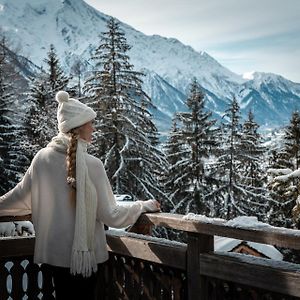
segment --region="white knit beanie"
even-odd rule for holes
[[[56,95],[56,100],[59,104],[57,112],[58,127],[60,132],[66,133],[72,129],[80,126],[94,119],[95,119],[96,115],[95,111],[83,103],[75,99],[69,97],[68,93],[64,91],[59,91]]]

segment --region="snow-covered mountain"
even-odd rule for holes
[[[149,36],[138,31],[126,24],[120,23],[126,35],[128,42],[132,47],[129,54],[132,62],[138,70],[143,70],[146,75],[144,87],[151,97],[158,110],[153,112],[157,123],[161,130],[168,128],[173,112],[185,109],[183,104],[190,82],[195,76],[206,92],[208,108],[212,109],[215,116],[222,116],[228,102],[235,96],[239,99],[243,114],[246,115],[249,109],[253,109],[259,123],[272,126],[287,122],[293,109],[298,108],[297,104],[300,100],[300,84],[292,82],[278,75],[273,74],[255,73],[252,80],[246,79],[239,75],[232,72],[220,64],[205,52],[199,52],[175,39],[162,37],[157,35]],[[106,23],[109,17],[93,8],[81,0],[0,0],[0,26],[15,43],[19,43],[23,54],[29,58],[38,66],[42,63],[52,42],[55,46],[66,70],[70,68],[74,60],[78,57],[83,60],[88,60],[95,48],[99,43],[101,32],[106,31]]]
[[[240,100],[240,106],[243,111],[248,111],[252,109],[256,117],[256,120],[261,124],[267,125],[282,124],[286,122],[290,117],[291,111],[296,109],[300,111],[300,84],[290,81],[279,75],[269,73],[255,72],[252,79],[242,84],[237,98]]]

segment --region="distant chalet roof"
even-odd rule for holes
[[[264,256],[269,258],[271,259],[283,261],[283,256],[280,251],[277,250],[274,246],[263,244],[252,242],[239,240],[230,238],[215,236],[214,239],[214,247],[215,251],[226,252],[230,252],[232,251],[240,245],[243,244],[247,245],[251,248],[255,250]]]

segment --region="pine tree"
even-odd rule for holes
[[[269,222],[274,225],[279,226],[287,227],[289,228],[294,226],[296,221],[292,215],[292,210],[299,195],[299,190],[300,182],[299,178],[295,178],[288,181],[280,182],[280,184],[274,184],[272,181],[269,186],[270,188],[271,202],[270,200]],[[299,169],[300,165],[299,155],[300,153],[300,117],[299,112],[295,111],[292,115],[289,125],[285,128],[284,141],[284,146],[278,152],[274,151],[272,164],[270,165],[270,169],[278,169],[279,173],[277,174],[282,174],[287,172],[291,172]]]
[[[71,68],[71,73],[72,79],[76,82],[74,86],[70,88],[74,93],[76,97],[82,97],[82,84],[84,72],[86,71],[86,67],[85,65],[80,58],[79,58],[75,60]]]
[[[171,165],[169,177],[174,189],[171,193],[171,199],[175,204],[175,211],[186,213],[190,211],[203,214],[210,214],[211,204],[206,200],[206,195],[210,192],[213,182],[206,172],[206,162],[212,153],[216,145],[216,141],[214,137],[215,131],[214,127],[215,121],[211,119],[211,112],[207,112],[204,107],[205,103],[204,98],[205,96],[195,78],[191,83],[189,95],[186,101],[188,111],[177,113],[177,118],[180,123],[180,129],[172,133],[170,141],[171,148],[169,149],[168,158]],[[174,162],[172,156],[174,156],[178,159]],[[176,151],[172,153],[169,151]]]
[[[59,58],[57,56],[56,50],[53,44],[51,44],[50,47],[47,57],[44,61],[46,64],[48,68],[46,79],[48,80],[48,85],[47,87],[52,95],[55,95],[57,91],[62,90],[63,90],[67,87],[69,79],[68,78],[64,73],[60,64]]]
[[[115,193],[129,193],[139,198],[163,196],[159,187],[158,178],[165,163],[163,155],[156,145],[158,133],[149,110],[152,101],[142,89],[142,73],[135,71],[127,53],[130,47],[127,43],[125,35],[121,30],[118,22],[111,18],[107,24],[108,31],[104,32],[100,44],[92,58],[95,62],[95,69],[83,88],[87,91],[89,98],[88,104],[97,112],[95,140],[94,145],[94,154],[103,160],[106,169]]]
[[[290,123],[286,128],[284,138],[285,142],[284,151],[286,153],[286,157],[288,161],[287,166],[288,166],[295,170],[299,168],[300,166],[300,116],[298,111],[296,111],[292,113],[292,119],[291,117]]]
[[[243,150],[239,167],[239,171],[241,175],[240,184],[243,189],[247,191],[245,200],[241,205],[243,211],[247,213],[247,215],[253,215],[258,216],[262,220],[267,221],[266,216],[266,212],[268,209],[269,200],[268,193],[266,186],[267,181],[266,170],[264,166],[264,159],[266,150],[264,146],[263,148],[261,135],[258,133],[259,125],[255,122],[253,113],[249,110],[248,118],[244,123],[242,127],[241,146]]]
[[[22,123],[23,119],[22,111],[19,106],[18,98],[19,94],[18,88],[16,83],[18,80],[18,72],[10,60],[10,53],[13,51],[9,49],[8,41],[5,36],[1,36],[0,45],[0,194],[3,194],[16,185],[23,173],[28,159],[24,155],[21,144],[21,140],[23,133]]]
[[[186,160],[188,158],[187,151],[185,151],[185,144],[180,133],[180,129],[178,127],[176,118],[173,118],[171,130],[167,140],[164,146],[164,150],[168,161],[168,166],[164,172],[162,180],[166,194],[168,195],[168,202],[165,202],[163,208],[162,206],[163,211],[180,212],[184,212],[185,206],[185,189],[188,184],[189,178],[185,177],[181,178],[177,175],[182,174],[182,170],[179,168],[182,160]]]
[[[68,79],[64,74],[60,65],[60,63],[53,45],[51,45],[47,57],[44,61],[48,67],[46,71],[42,70],[33,80],[30,88],[30,92],[28,96],[30,104],[27,113],[27,120],[26,124],[27,128],[27,134],[29,139],[29,143],[28,147],[31,157],[40,149],[46,146],[53,136],[57,135],[57,122],[56,118],[57,104],[55,100],[55,94],[60,90],[66,90]]]
[[[247,214],[242,209],[240,204],[242,199],[240,198],[244,191],[240,185],[240,175],[238,167],[242,161],[241,156],[243,151],[241,141],[240,107],[236,99],[234,97],[228,109],[225,112],[223,118],[227,119],[228,123],[222,125],[222,148],[220,148],[220,153],[217,159],[213,172],[219,180],[217,188],[212,191],[209,196],[215,202],[215,212],[216,216],[228,219],[230,219],[239,215],[243,215]]]
[[[229,121],[222,126],[222,146],[214,167],[214,173],[219,181],[217,187],[210,195],[214,200],[216,211],[216,216],[229,219],[242,215],[252,215],[256,216],[261,220],[266,221],[266,214],[268,202],[268,194],[264,186],[265,178],[265,173],[262,167],[264,157],[263,156],[264,150],[260,136],[258,132],[258,125],[254,120],[253,112],[249,113],[248,118],[242,126],[240,119],[240,108],[237,101],[234,97],[229,107],[225,112],[224,118]]]

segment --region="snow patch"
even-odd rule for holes
[[[2,222],[0,225],[0,236],[8,237],[9,236],[14,236],[16,235],[15,226],[12,222]]]
[[[15,222],[16,230],[20,236],[21,235],[25,232],[23,231],[30,233],[28,234],[34,235],[35,233],[33,224],[29,221],[17,221]]]
[[[282,169],[284,168],[280,169],[271,168],[267,170],[267,173],[271,175],[287,175],[291,173],[292,171],[292,170],[288,168]]]
[[[253,216],[240,216],[228,221],[227,221],[225,225],[232,227],[241,228],[272,228],[272,226],[266,223],[265,223],[258,221],[257,217]]]
[[[269,224],[258,221],[257,217],[253,216],[240,216],[230,220],[226,222],[224,219],[216,218],[211,218],[204,216],[206,215],[202,215],[191,213],[186,214],[188,215],[183,216],[183,219],[186,220],[197,221],[207,223],[213,223],[220,222],[227,226],[239,228],[273,228],[273,226],[269,225]]]
[[[183,216],[182,220],[183,219],[185,220],[198,221],[206,223],[210,223],[221,222],[219,221],[224,222],[224,220],[219,218],[211,218],[204,216],[206,215],[202,215],[191,213],[186,214],[188,215]]]
[[[294,171],[291,171],[291,172],[284,175],[281,175],[274,178],[275,181],[286,182],[294,178],[299,178],[300,176],[300,168]]]
[[[245,72],[242,77],[243,77],[243,79],[249,80],[253,80],[254,79],[254,75],[255,71],[251,71],[249,72]]]
[[[15,222],[1,222],[0,225],[0,236],[2,237],[6,237],[28,235],[34,235],[35,233],[33,225],[30,221],[17,221]]]
[[[253,98],[252,97],[248,97],[250,98],[245,102],[241,102],[240,104],[240,108],[243,109],[247,107],[251,102],[252,100],[253,102]]]

